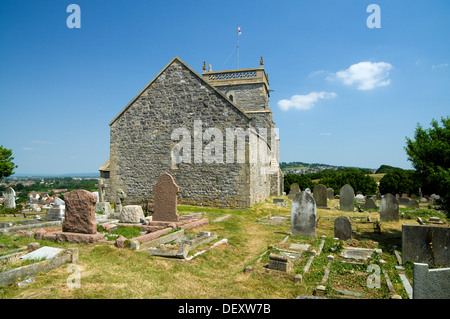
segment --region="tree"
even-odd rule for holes
[[[450,213],[450,122],[450,116],[441,118],[442,128],[434,118],[431,122],[431,127],[425,130],[418,122],[413,139],[406,137],[406,145],[405,149],[408,156],[408,160],[412,162],[414,168],[416,169],[417,175],[422,185],[422,192],[426,194],[436,193],[442,198],[437,202],[449,217]]]
[[[14,169],[18,167],[18,166],[13,163],[14,157],[12,157],[12,150],[7,149],[0,145],[0,181],[5,177],[7,177],[13,174],[14,174]]]
[[[290,174],[286,174],[284,177],[284,191],[288,194],[290,190],[290,185],[293,183],[298,183],[301,190],[305,190],[307,188],[313,189],[315,185],[310,178],[304,175]]]
[[[421,186],[416,177],[415,171],[409,170],[405,170],[397,168],[388,172],[380,179],[379,190],[381,194],[385,194],[389,193],[394,194],[400,194],[400,195],[404,193],[408,194],[415,193],[417,194],[418,190]]]
[[[355,192],[360,191],[364,194],[375,194],[377,190],[377,185],[374,179],[366,174],[362,171],[358,169],[354,168],[349,168],[347,169],[338,171],[333,175],[322,178],[319,182],[327,187],[331,187],[336,191],[340,190],[340,188],[346,184],[351,185]]]

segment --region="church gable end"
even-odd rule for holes
[[[116,194],[123,190],[126,195],[125,203],[137,203],[153,199],[152,187],[163,172],[169,172],[180,187],[179,203],[213,205],[225,207],[249,207],[248,172],[248,166],[241,163],[194,163],[194,145],[192,145],[192,162],[174,166],[171,152],[174,146],[179,142],[181,137],[173,137],[172,133],[177,129],[188,130],[194,140],[194,122],[201,123],[203,132],[208,128],[213,127],[221,130],[225,142],[225,128],[239,128],[247,129],[251,119],[221,93],[211,86],[179,59],[175,58],[125,107],[111,123],[110,172],[110,202],[117,202]],[[207,143],[203,142],[203,148]]]

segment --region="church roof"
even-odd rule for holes
[[[184,66],[196,76],[202,83],[210,88],[223,98],[230,104],[234,107],[250,120],[252,118],[248,114],[234,103],[228,97],[206,81],[196,72],[178,57],[176,55],[148,84],[125,106],[125,107],[109,124],[110,126],[130,107],[139,97],[146,89],[150,87],[165,70],[172,64],[176,61],[180,63]]]

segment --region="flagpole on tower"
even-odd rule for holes
[[[241,27],[237,26],[237,69],[239,69],[239,36],[241,32],[240,28]]]

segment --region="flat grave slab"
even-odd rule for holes
[[[366,248],[350,247],[344,247],[344,249],[341,254],[341,256],[347,259],[366,260],[368,260],[374,252],[381,254],[381,249],[370,249]]]
[[[23,259],[30,260],[38,260],[43,258],[48,259],[54,258],[56,256],[61,252],[65,250],[62,249],[53,247],[45,246],[44,246],[21,257],[20,258],[22,261]]]

